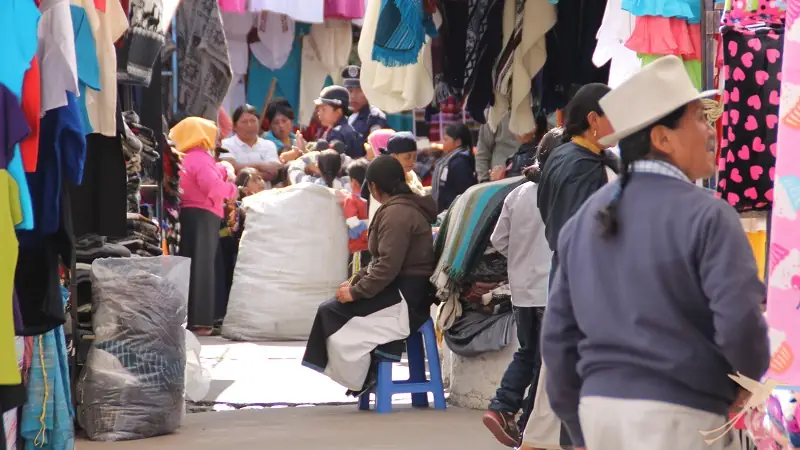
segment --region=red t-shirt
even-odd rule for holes
[[[348,246],[350,253],[368,250],[367,224],[368,214],[367,203],[365,199],[361,198],[360,194],[356,194],[350,193],[345,197],[343,202],[344,214],[348,228],[348,238],[349,236]]]
[[[23,111],[30,129],[31,130],[26,139],[20,142],[20,149],[24,168],[26,172],[35,172],[37,168],[41,113],[41,83],[39,65],[36,57],[34,56],[31,66],[25,74],[23,82],[22,98],[21,105]]]

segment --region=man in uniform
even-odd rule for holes
[[[354,159],[360,158],[366,155],[362,136],[348,123],[347,114],[349,110],[350,99],[348,90],[341,86],[332,85],[323,89],[315,103],[318,107],[317,114],[321,124],[326,130],[321,138],[329,142],[338,140],[344,143],[346,155]]]
[[[342,73],[343,83],[350,93],[350,106],[353,114],[349,116],[348,122],[362,137],[365,142],[370,133],[376,130],[386,128],[390,128],[385,113],[376,107],[369,104],[360,85],[360,66],[351,65],[345,68]]]

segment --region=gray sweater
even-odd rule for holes
[[[737,387],[727,375],[738,372],[757,380],[767,371],[770,356],[767,329],[761,310],[766,291],[758,276],[756,263],[736,211],[708,191],[682,180],[654,173],[638,173],[633,176],[621,200],[619,212],[620,233],[609,240],[600,236],[596,213],[607,205],[618,188],[618,180],[597,191],[561,230],[558,247],[561,265],[551,290],[543,328],[543,359],[548,368],[547,389],[553,410],[565,422],[576,446],[585,446],[577,414],[580,396],[593,396],[661,401],[724,415],[737,396]]]

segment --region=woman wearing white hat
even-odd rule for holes
[[[606,145],[620,144],[623,169],[620,178],[599,190],[563,228],[557,245],[561,263],[552,286],[543,327],[543,358],[548,370],[547,389],[553,410],[564,421],[576,446],[596,450],[719,450],[731,448],[731,434],[707,445],[699,431],[716,429],[726,422],[727,413],[739,393],[729,374],[738,373],[757,380],[766,372],[769,360],[767,329],[760,309],[766,293],[737,213],[726,203],[693,182],[714,174],[714,129],[707,123],[701,99],[717,92],[697,93],[679,58],[670,56],[657,60],[599,101],[616,132],[601,141]]]

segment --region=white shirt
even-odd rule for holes
[[[78,81],[76,55],[76,51],[74,43],[74,33],[69,0],[43,0],[40,4],[39,9],[42,14],[38,26],[38,43],[37,56],[42,76],[41,89],[41,113],[67,105],[67,90],[78,96]]]
[[[222,140],[222,147],[231,153],[223,153],[220,158],[226,160],[232,160],[241,165],[265,162],[280,162],[276,145],[270,141],[259,137],[255,145],[251,147],[234,134],[233,136]]]
[[[93,0],[70,0],[72,5],[79,6],[84,9],[94,37],[100,72],[101,91],[96,91],[90,88],[86,88],[86,109],[94,132],[113,137],[117,135],[116,120],[117,92],[117,65],[116,50],[114,43],[123,36],[129,25],[126,12],[121,5],[120,0],[107,0],[105,13],[96,8]]]
[[[547,302],[547,289],[552,253],[545,237],[545,226],[537,206],[537,184],[528,181],[511,192],[505,200],[500,217],[490,239],[495,249],[508,258],[508,272],[513,306],[518,307],[545,307]]]

